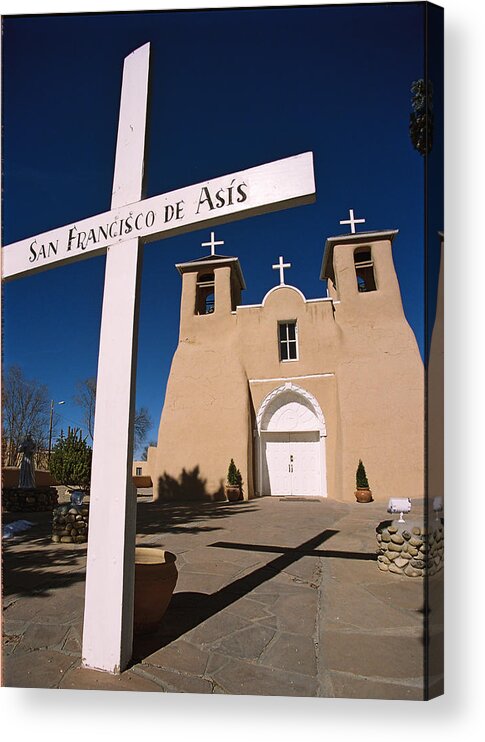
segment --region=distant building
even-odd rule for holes
[[[320,276],[328,282],[327,297],[308,300],[298,288],[287,284],[285,273],[289,266],[279,259],[280,282],[267,293],[260,305],[240,305],[245,282],[238,258],[213,254],[176,266],[182,278],[180,334],[169,377],[156,447],[150,448],[142,473],[152,477],[155,498],[169,494],[172,487],[185,494],[220,496],[231,457],[241,471],[245,498],[269,495],[317,496],[354,501],[355,477],[359,459],[363,460],[375,499],[424,496],[424,370],[415,337],[405,317],[391,249],[398,230],[340,235],[327,239]]]

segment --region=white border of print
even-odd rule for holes
[[[447,532],[446,601],[446,696],[427,704],[414,702],[187,695],[3,689],[0,694],[0,728],[5,737],[52,739],[60,728],[73,741],[86,739],[92,733],[114,739],[115,735],[140,735],[145,739],[174,733],[178,739],[220,740],[279,740],[334,738],[340,742],[355,732],[362,742],[374,740],[386,732],[418,729],[421,735],[443,741],[459,738],[477,739],[482,707],[483,629],[479,601],[483,575],[478,573],[480,537],[470,543],[471,519],[483,509],[483,419],[484,404],[483,365],[478,354],[483,350],[484,287],[483,271],[474,267],[483,261],[480,216],[484,210],[480,197],[484,158],[483,118],[483,31],[485,16],[483,0],[444,0],[446,25],[446,253],[446,342],[448,347],[446,366],[446,440]],[[321,4],[307,0],[303,3],[279,2],[159,2],[145,0],[136,7],[122,0],[102,0],[101,11],[242,7]],[[0,0],[1,14],[66,12],[66,0],[38,3],[15,0]],[[69,3],[69,12],[100,12],[99,0]]]

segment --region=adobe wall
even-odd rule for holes
[[[375,253],[376,276],[381,286],[380,292],[358,293],[353,265],[353,245],[339,248],[337,265],[338,275],[344,277],[339,284],[342,299],[333,305],[330,301],[305,301],[300,292],[290,287],[278,287],[268,294],[262,307],[238,308],[238,329],[255,415],[267,394],[283,383],[277,379],[294,377],[294,383],[311,393],[318,400],[326,422],[327,495],[332,498],[354,501],[356,467],[360,458],[364,461],[375,499],[384,500],[392,496],[423,496],[424,405],[423,366],[414,335],[404,315],[390,252],[390,243],[377,243]],[[299,361],[279,361],[277,334],[277,320],[298,321]],[[253,381],[272,377],[275,381]]]
[[[132,475],[135,479],[135,477],[143,476],[144,477],[149,476],[150,471],[149,466],[148,460],[134,460],[132,467]],[[137,470],[141,470],[141,474],[137,474]]]
[[[422,497],[424,493],[424,371],[416,340],[404,314],[391,251],[391,240],[380,238],[371,244],[378,292],[358,293],[354,264],[355,243],[336,245],[333,256],[336,281],[328,287],[333,300],[306,300],[298,289],[281,285],[268,292],[262,306],[242,306],[231,312],[231,267],[215,267],[215,313],[201,316],[193,314],[197,272],[183,275],[180,339],[173,359],[159,431],[158,447],[149,453],[155,498],[164,493],[164,485],[178,483],[183,470],[198,477],[185,479],[186,488],[215,498],[220,497],[231,457],[243,475],[245,498],[253,496],[257,483],[253,482],[254,429],[256,416],[265,396],[289,379],[317,398],[326,422],[327,496],[354,502],[355,474],[359,459],[363,460],[375,500],[386,500],[390,497]],[[299,353],[298,361],[279,361],[277,324],[284,321],[297,320]]]
[[[18,487],[20,467],[6,467],[2,469],[2,487],[9,488],[13,488]],[[35,472],[35,482],[37,487],[46,487],[58,484],[49,471],[36,469]]]
[[[173,358],[159,430],[158,445],[152,474],[155,498],[164,496],[166,487],[176,486],[170,478],[179,482],[184,469],[190,476],[185,481],[185,488],[191,491],[194,497],[204,494],[216,499],[223,498],[223,487],[231,457],[243,476],[245,497],[252,496],[252,473],[247,466],[251,445],[248,384],[241,360],[236,329],[236,318],[231,312],[230,283],[230,267],[215,269],[216,292],[215,313],[207,315],[193,315],[196,274],[184,275],[180,335],[179,344]]]
[[[284,379],[292,379],[293,383],[312,394],[318,401],[325,419],[327,431],[325,439],[327,479],[327,493],[329,497],[338,497],[340,478],[338,444],[340,432],[340,419],[335,371],[337,362],[340,339],[339,329],[334,320],[332,302],[324,300],[306,301],[300,291],[290,286],[279,286],[267,293],[263,305],[254,307],[237,307],[238,342],[249,383],[252,409],[255,418],[264,399],[270,392],[284,384]],[[296,320],[298,328],[299,361],[280,361],[277,329],[278,321]],[[314,378],[297,378],[310,376]]]
[[[391,253],[391,242],[386,240],[372,244],[376,280],[378,292],[358,293],[353,266],[353,245],[343,245],[335,249],[334,259],[339,303],[335,305],[335,318],[341,334],[341,344],[337,372],[340,414],[345,422],[342,426],[342,499],[351,499],[355,484],[355,474],[359,458],[363,460],[374,498],[384,500],[390,497],[424,497],[424,368],[415,337],[405,317]]]

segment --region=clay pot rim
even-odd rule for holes
[[[162,564],[174,563],[176,560],[176,555],[163,549],[156,547],[135,547],[135,565],[151,566],[156,566]]]

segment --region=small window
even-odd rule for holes
[[[281,322],[278,324],[279,340],[279,349],[280,361],[298,360],[297,333],[297,329],[295,320],[290,322]]]
[[[368,246],[363,248],[359,248],[354,251],[354,261],[358,291],[362,293],[374,291],[376,290],[376,286],[374,270],[374,266],[371,253],[371,250]]]
[[[136,467],[136,476],[142,476],[142,467]]]
[[[215,284],[214,273],[204,273],[206,274],[199,275],[197,281],[196,302],[195,313],[199,315],[205,315],[214,313],[215,307]]]

